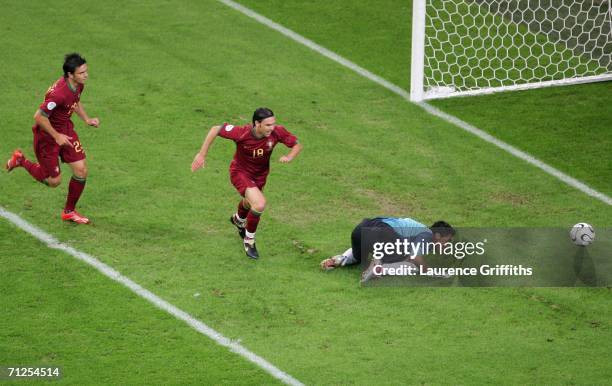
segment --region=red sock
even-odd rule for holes
[[[86,179],[73,176],[70,181],[68,189],[68,193],[65,208],[64,207],[65,212],[75,211],[76,202],[77,203],[85,187]]]
[[[45,172],[42,168],[39,163],[34,163],[26,159],[22,160],[22,165],[28,172],[33,178],[40,182],[42,182],[48,177]]]
[[[249,208],[244,205],[244,201],[246,200],[241,200],[239,203],[238,207],[237,214],[239,218],[244,220],[247,216],[250,208]]]
[[[259,222],[260,220],[261,213],[251,210],[250,209],[247,216],[246,231],[250,233],[255,233]]]

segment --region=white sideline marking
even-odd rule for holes
[[[569,185],[591,196],[600,200],[609,205],[612,205],[612,198],[591,188],[578,180],[570,176],[524,152],[510,145],[456,117],[442,111],[437,108],[423,102],[418,104],[429,113],[455,125],[465,130],[519,158],[539,168],[545,172],[555,177]]]
[[[524,152],[502,141],[480,129],[450,114],[444,112],[425,102],[415,103],[428,113],[456,126],[484,140],[525,161],[578,190],[607,204],[612,206],[612,198],[590,187],[576,179]],[[246,7],[231,0],[217,0],[268,27],[328,58],[393,92],[411,103],[409,92],[331,51],[285,27],[265,17]]]
[[[127,287],[135,293],[166,312],[183,321],[200,333],[212,339],[220,345],[241,356],[261,368],[274,377],[289,385],[303,385],[301,382],[279,369],[263,358],[252,352],[240,344],[231,340],[184,311],[169,303],[102,262],[92,256],[60,242],[49,234],[31,224],[17,215],[0,207],[0,215],[21,229],[38,239],[50,248],[60,250],[90,265],[109,278]]]

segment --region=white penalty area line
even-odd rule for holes
[[[540,169],[570,186],[609,205],[612,205],[612,198],[588,186],[582,182],[568,175],[509,144],[502,141],[478,128],[425,102],[415,103],[430,114],[466,131],[528,163]],[[400,96],[411,103],[409,92],[331,51],[244,6],[231,0],[217,0],[225,5],[234,9],[268,27],[301,44],[374,82]]]
[[[252,352],[240,344],[231,340],[184,311],[169,303],[104,263],[92,256],[59,241],[49,234],[31,224],[17,215],[0,206],[0,216],[34,237],[50,248],[62,251],[91,266],[109,278],[123,285],[144,299],[182,321],[198,332],[206,336],[256,365],[274,377],[288,385],[303,386],[301,382],[279,369],[263,358]]]

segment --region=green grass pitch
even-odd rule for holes
[[[100,129],[86,127],[74,116],[75,125],[87,152],[90,176],[78,209],[93,219],[93,226],[71,226],[60,222],[69,172],[64,168],[64,183],[54,191],[34,182],[22,169],[0,175],[0,205],[82,251],[90,253],[153,292],[307,384],[605,384],[611,378],[612,300],[609,288],[595,289],[360,288],[358,268],[321,273],[318,261],[347,248],[352,227],[363,218],[378,215],[410,216],[428,223],[443,218],[458,226],[493,226],[568,227],[583,220],[599,228],[611,227],[612,209],[522,161],[428,114],[392,93],[216,1],[111,2],[4,2],[0,14],[1,45],[0,154],[6,157],[19,146],[31,157],[31,118],[47,87],[60,76],[62,54],[79,50],[89,61],[90,77],[82,101],[90,115],[101,117]],[[63,366],[65,384],[270,384],[276,379],[68,256],[51,250],[3,220],[0,224],[0,292],[4,309],[0,324],[0,364],[50,364]],[[612,111],[612,84],[604,83],[432,102],[436,106],[487,131],[608,195],[612,194]],[[319,1],[241,0],[243,4],[402,87],[409,88],[411,3],[402,1]],[[266,190],[269,204],[258,231],[259,262],[249,261],[227,219],[239,201],[226,171],[234,149],[230,142],[218,139],[212,147],[207,168],[192,174],[188,168],[209,127],[223,122],[245,123],[258,105],[273,108],[279,121],[298,136],[306,149],[291,165],[274,162]],[[279,146],[272,160],[287,151]]]

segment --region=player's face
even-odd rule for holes
[[[87,64],[84,64],[76,68],[75,72],[73,74],[69,74],[69,77],[77,83],[80,84],[84,84],[85,82],[88,78],[88,69]]]
[[[262,136],[266,137],[270,136],[274,129],[276,122],[275,117],[273,116],[263,120],[260,122],[256,121],[256,132],[258,136]]]

